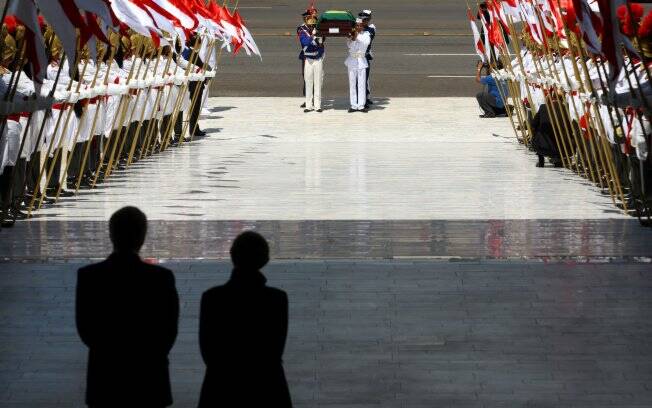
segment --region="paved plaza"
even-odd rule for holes
[[[269,239],[274,262],[264,270],[271,284],[287,290],[290,301],[290,328],[284,363],[296,407],[648,407],[652,405],[652,301],[651,249],[652,232],[615,210],[609,197],[565,169],[534,168],[535,157],[515,141],[508,119],[479,120],[473,98],[383,98],[369,114],[348,114],[343,100],[329,100],[325,113],[302,114],[297,98],[211,98],[201,125],[210,135],[118,172],[99,188],[38,212],[36,217],[0,234],[0,408],[76,407],[83,406],[86,354],[74,327],[74,292],[77,268],[110,252],[106,220],[114,210],[131,203],[145,209],[151,223],[143,255],[174,270],[181,301],[180,333],[170,358],[175,407],[195,407],[204,370],[196,341],[200,293],[229,279],[228,251],[231,240],[244,229],[257,229]]]

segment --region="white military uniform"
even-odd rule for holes
[[[348,69],[350,92],[350,100],[351,108],[355,110],[360,110],[364,109],[366,102],[366,71],[368,64],[366,57],[366,52],[371,40],[370,34],[364,31],[357,34],[355,40],[348,39],[347,43],[349,55],[345,63]]]

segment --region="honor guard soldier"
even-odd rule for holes
[[[307,24],[307,20],[312,17],[317,18],[317,11],[315,7],[310,7],[302,13],[303,20],[303,24],[297,27],[296,34],[297,32],[297,37],[300,41],[303,33],[311,34],[311,31]],[[301,46],[301,51],[299,55],[299,58],[301,62],[301,68],[303,88],[302,93],[304,97],[306,96],[305,79],[305,57],[303,49],[303,46]],[[305,102],[299,107],[304,108],[306,107]]]
[[[300,37],[304,59],[304,87],[306,96],[305,109],[305,113],[315,110],[320,113],[322,112],[321,102],[322,98],[323,73],[323,63],[325,50],[323,37],[318,37],[316,29],[317,20],[314,16],[310,16],[306,22],[308,30],[302,30]]]
[[[368,64],[366,57],[366,52],[371,41],[370,34],[364,30],[364,23],[362,19],[358,18],[347,42],[348,50],[349,55],[345,62],[348,69],[350,92],[350,105],[349,114],[356,111],[367,112],[366,104],[366,71]]]
[[[363,20],[364,30],[369,33],[370,37],[370,43],[368,47],[365,55],[367,62],[368,66],[366,70],[366,103],[365,107],[369,107],[373,102],[371,98],[370,87],[370,82],[371,62],[374,58],[373,57],[372,47],[376,34],[376,29],[375,25],[371,23],[372,15],[372,11],[367,9],[360,12],[358,16],[360,18]]]

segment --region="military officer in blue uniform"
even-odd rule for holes
[[[306,34],[310,35],[312,31],[307,24],[307,20],[312,17],[317,17],[317,9],[311,6],[302,13],[303,20],[303,24],[297,27],[296,31],[297,37],[301,43],[301,36]],[[304,97],[306,96],[305,79],[305,57],[303,48],[300,42],[301,49],[299,56],[301,63],[301,68],[303,88],[302,93]],[[299,107],[304,108],[306,107],[305,102]]]

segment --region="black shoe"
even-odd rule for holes
[[[305,102],[299,106],[301,107],[299,108],[305,108],[306,107],[306,103]]]
[[[71,197],[75,195],[74,191],[62,190],[59,196],[62,197]]]
[[[208,135],[205,132],[199,129],[196,129],[194,133],[194,136],[197,137],[202,137]]]
[[[312,111],[311,109],[304,109],[304,113],[308,113]]]
[[[374,104],[373,100],[371,100],[368,96],[367,103],[368,105],[372,105]]]
[[[317,109],[316,111],[317,113],[321,113],[324,111],[321,109]]]
[[[364,108],[368,110],[370,107],[370,105],[369,104],[365,104],[364,107]]]
[[[364,107],[366,108],[364,108],[358,111],[363,113],[367,113],[369,112],[368,108]]]
[[[12,216],[11,217],[9,213],[7,213],[5,217],[1,216],[0,217],[2,220],[0,227],[5,228],[10,228],[14,226],[15,225],[15,221]]]
[[[356,110],[352,108],[349,108],[348,111],[348,113],[352,113],[357,111]]]
[[[18,209],[14,207],[9,210],[9,216],[11,219],[20,220],[24,220],[28,218],[27,214],[22,212]]]
[[[493,115],[483,114],[478,116],[481,118],[495,118],[495,116]]]

